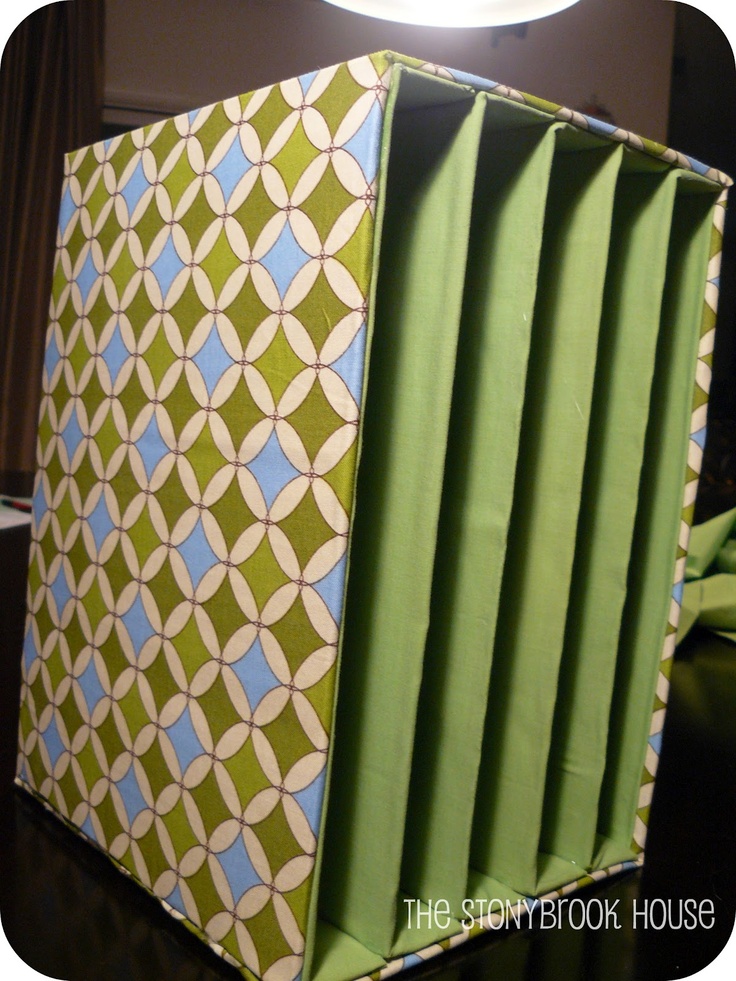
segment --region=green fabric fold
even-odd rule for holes
[[[685,574],[685,581],[677,641],[681,642],[696,623],[731,641],[736,643],[736,508],[692,528]]]

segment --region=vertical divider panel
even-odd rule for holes
[[[471,91],[401,68],[392,132],[373,335],[351,551],[350,585],[348,589],[321,882],[321,916],[380,955],[388,955],[393,944],[415,717],[429,617],[430,597],[477,155],[485,103]]]
[[[570,598],[548,771],[541,850],[587,869],[594,854],[600,788],[604,770],[614,673],[638,495],[668,255],[660,245],[668,240],[677,179],[672,171],[652,173],[655,164],[640,172],[630,169],[650,163],[627,153],[617,189],[586,464]]]
[[[547,191],[555,143],[555,129],[534,110],[489,96],[477,175],[465,292],[432,595],[432,609],[418,714],[404,845],[402,889],[426,901],[444,899],[459,917],[466,892],[471,830],[495,629],[511,505]]]
[[[544,787],[574,551],[574,543],[581,490],[613,205],[623,148],[607,146],[566,128],[559,131],[548,200],[513,505],[497,629],[470,862],[480,872],[530,896],[536,891],[538,850],[544,799]]]
[[[673,217],[663,309],[637,515],[611,713],[606,770],[601,795],[598,829],[601,836],[614,842],[622,851],[631,850],[640,788],[646,753],[659,752],[658,738],[648,741],[661,655],[672,601],[672,586],[682,527],[683,485],[686,478],[692,396],[703,309],[703,284],[706,280],[716,194],[712,184],[694,175],[680,173]]]

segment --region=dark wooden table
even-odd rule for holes
[[[730,937],[736,912],[736,647],[705,633],[695,633],[676,658],[657,786],[652,808],[645,867],[577,895],[615,909],[620,929],[581,929],[563,916],[554,928],[519,929],[472,940],[454,953],[403,974],[407,981],[430,977],[442,981],[548,981],[665,981],[687,977],[711,963]],[[76,981],[234,981],[241,976],[164,913],[157,903],[12,785],[24,611],[24,587],[29,528],[0,531],[0,581],[3,591],[0,624],[0,911],[7,940],[26,963],[44,975]],[[714,911],[712,927],[674,928],[681,901]],[[668,911],[662,930],[633,921],[634,902],[641,911],[645,898],[660,918]]]

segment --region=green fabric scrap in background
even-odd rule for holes
[[[736,643],[736,508],[692,528],[685,574],[685,583],[677,638],[678,644],[696,623]]]

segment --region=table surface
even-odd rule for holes
[[[731,936],[736,909],[736,646],[697,630],[684,644],[675,661],[658,778],[653,801],[644,868],[575,894],[586,902],[540,926],[489,933],[402,975],[408,981],[431,977],[437,981],[584,979],[588,981],[661,981],[687,977],[710,964]],[[164,912],[157,902],[12,784],[24,610],[24,584],[30,529],[18,527],[0,530],[0,580],[4,593],[0,616],[0,914],[6,938],[23,960],[41,974],[73,981],[234,981],[242,977]],[[608,928],[597,929],[597,917],[609,909]],[[699,913],[679,927],[680,911]],[[652,923],[646,924],[641,910],[650,911]]]

